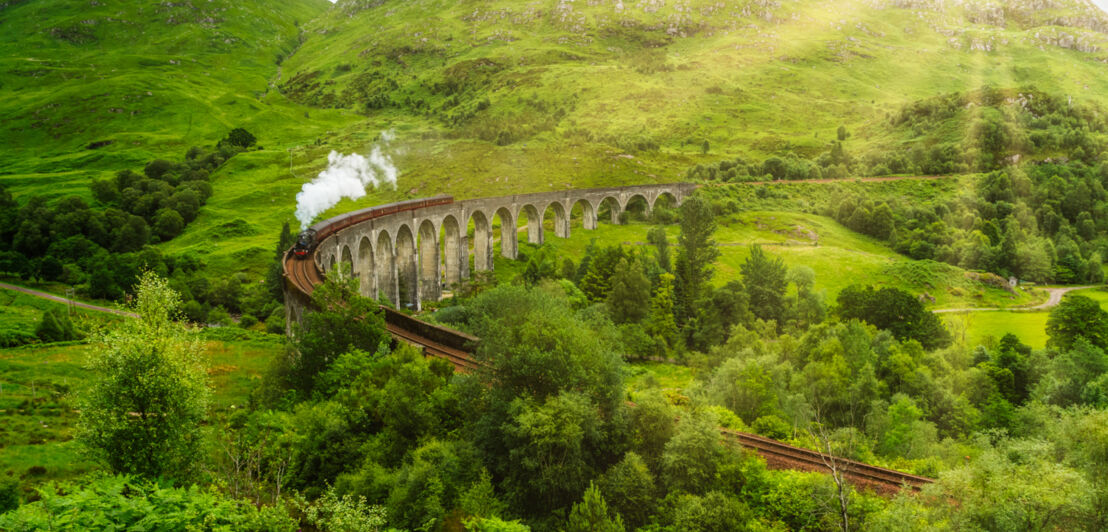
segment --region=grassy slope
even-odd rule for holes
[[[338,124],[349,123],[334,113],[316,113],[315,121],[302,120],[308,110],[289,102],[269,87],[278,72],[278,61],[294,51],[299,39],[298,25],[321,13],[328,4],[323,0],[283,0],[262,3],[225,1],[167,4],[132,2],[91,3],[71,0],[16,2],[0,9],[0,140],[6,148],[0,154],[0,181],[19,193],[74,194],[88,196],[87,180],[127,168],[136,169],[155,156],[179,158],[190,145],[215,143],[230,129],[240,125],[259,132],[262,144],[289,138],[311,138]],[[114,141],[111,145],[93,150],[85,149],[93,141]],[[295,124],[294,132],[278,126]]]
[[[769,254],[780,257],[788,267],[809,266],[816,272],[816,290],[824,290],[829,304],[845,286],[858,283],[897,287],[915,294],[928,293],[936,298],[935,307],[970,306],[1014,306],[1025,305],[1044,299],[1043,294],[1022,291],[1017,296],[966,278],[962,269],[938,263],[912,260],[896,253],[878,241],[851,231],[829,218],[812,214],[780,211],[747,211],[723,220],[715,235],[721,251],[713,281],[717,286],[741,277],[740,268],[753,244],[761,244]],[[575,223],[569,239],[557,238],[548,222],[544,238],[545,242],[556,249],[558,256],[580,260],[590,242],[603,246],[620,244],[649,250],[646,235],[651,226],[643,223],[612,225],[602,222],[597,231],[586,231]],[[501,279],[508,280],[522,272],[526,261],[510,261],[497,255],[496,272]],[[533,253],[536,246],[525,244],[526,232],[520,231],[521,254]],[[666,227],[671,243],[676,242],[680,229],[675,225]]]
[[[359,9],[353,1],[311,23],[308,41],[286,64],[290,76],[315,76],[312,86],[289,87],[300,99],[359,107],[349,92],[368,80],[391,79],[398,87],[389,94],[407,112],[383,111],[374,115],[395,119],[411,155],[403,160],[406,182],[465,197],[489,193],[544,190],[574,184],[662,181],[677,179],[690,164],[737,155],[762,156],[787,150],[810,156],[823,152],[840,123],[855,133],[847,148],[858,152],[912,140],[882,125],[885,116],[905,103],[941,93],[970,90],[985,85],[1009,87],[1033,83],[1045,90],[1101,102],[1108,84],[1094,55],[1042,44],[1040,36],[1060,31],[1083,35],[1085,31],[1047,26],[1060,12],[1018,1],[1002,24],[974,23],[960,7],[945,11],[871,8],[860,2],[791,1],[773,9],[746,2],[689,1],[676,4],[599,2],[577,3],[450,2],[429,0]],[[447,121],[483,97],[490,101],[489,108],[455,124]],[[524,131],[514,143],[499,148],[491,142],[499,130]],[[633,145],[642,140],[657,142],[661,149],[635,153]],[[969,50],[974,44],[991,43],[992,51]],[[713,147],[706,156],[700,152],[704,139]],[[1102,42],[1104,35],[1091,33],[1090,42]],[[618,157],[629,150],[637,155],[633,160]],[[1089,24],[1101,19],[1086,10]],[[961,136],[956,123],[949,134]]]
[[[406,3],[347,0],[330,9],[323,0],[287,0],[263,3],[218,1],[178,7],[132,2],[93,6],[81,1],[18,2],[1,9],[0,23],[0,180],[18,193],[87,194],[87,181],[159,156],[178,157],[191,144],[211,144],[237,124],[253,130],[266,150],[240,154],[213,176],[214,196],[182,238],[162,246],[168,253],[204,253],[214,275],[262,268],[282,222],[290,220],[299,184],[322,170],[330,149],[365,152],[384,128],[397,132],[394,156],[401,169],[399,188],[340,203],[328,215],[379,202],[444,192],[460,198],[570,187],[680,180],[690,165],[738,155],[757,157],[788,151],[811,157],[825,150],[839,124],[852,131],[846,149],[855,154],[912,141],[911,132],[888,128],[883,118],[908,102],[948,92],[1029,84],[1082,101],[1104,101],[1108,88],[1099,51],[1086,53],[1047,44],[1043,36],[1066,32],[1092,43],[1103,43],[1104,19],[1068,0],[1006,3],[1004,20],[989,19],[960,6],[945,10],[885,8],[885,2],[789,0],[774,8],[743,1],[540,3],[419,1]],[[355,94],[361,85],[374,97],[385,93],[396,105],[366,112]],[[501,129],[513,132],[512,143],[500,147],[493,141]],[[460,116],[487,97],[490,107],[454,122]],[[98,139],[117,142],[95,151],[84,147]],[[956,138],[965,125],[955,120],[945,125]],[[991,43],[992,51],[970,50],[973,44]],[[315,86],[294,83],[313,74]]]

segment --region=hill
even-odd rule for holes
[[[566,186],[672,180],[694,164],[738,156],[758,159],[791,153],[811,160],[828,151],[844,125],[847,150],[861,155],[932,133],[955,135],[970,129],[970,112],[917,129],[890,127],[889,120],[919,100],[975,91],[983,87],[1015,88],[1030,85],[1071,103],[1102,103],[1105,15],[1086,2],[1059,1],[975,2],[882,1],[868,2],[546,2],[537,4],[428,2],[408,3],[346,1],[308,25],[306,42],[286,64],[282,89],[295,101],[317,106],[343,108],[392,119],[409,150],[401,165],[411,185],[470,197],[484,191],[539,190]]]
[[[0,182],[19,193],[45,192],[52,196],[76,194],[88,197],[87,181],[124,169],[138,169],[155,156],[182,156],[189,146],[212,144],[237,125],[270,132],[267,142],[282,136],[279,124],[297,123],[307,112],[270,89],[282,59],[295,51],[301,35],[298,26],[326,10],[326,0],[282,0],[271,2],[96,2],[59,0],[46,2],[0,2],[0,143]],[[301,123],[297,139],[332,126],[337,113],[317,113],[315,120]]]
[[[1108,19],[1088,2],[1075,0],[965,1],[761,1],[466,3],[431,1],[414,2],[287,0],[275,3],[165,3],[4,2],[0,36],[0,180],[24,203],[30,194],[90,196],[87,183],[122,169],[138,169],[153,157],[180,158],[190,145],[212,145],[237,125],[253,131],[264,149],[237,155],[212,175],[213,196],[181,238],[160,245],[170,254],[198,253],[219,273],[261,269],[283,221],[292,221],[295,194],[303,183],[325,168],[330,150],[366,153],[384,130],[396,134],[390,152],[400,171],[397,189],[376,191],[357,201],[344,201],[323,216],[379,202],[446,192],[460,198],[564,188],[705,178],[690,170],[742,159],[753,176],[792,176],[790,166],[832,177],[889,173],[972,172],[1015,156],[1028,160],[1077,156],[1095,160],[1105,139],[1104,112],[1108,82],[1102,75]],[[1057,115],[1039,137],[1082,132],[1077,141],[1036,143],[1034,119],[1043,108]],[[1010,133],[1003,148],[985,149],[983,123]],[[776,156],[787,163],[771,168],[763,163]]]

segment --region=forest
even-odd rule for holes
[[[948,330],[914,297],[897,289],[856,285],[825,302],[811,268],[787,268],[773,255],[755,246],[736,281],[711,285],[717,248],[712,202],[694,195],[674,213],[681,233],[675,243],[656,230],[646,250],[593,246],[578,263],[535,250],[521,275],[506,284],[486,279],[442,303],[431,318],[477,336],[481,371],[457,375],[450,364],[389,340],[377,302],[360,296],[350,276],[334,275],[312,295],[316,312],[307,313],[286,355],[276,358],[244,410],[209,414],[210,392],[192,328],[179,321],[182,298],[167,280],[148,270],[138,283],[133,307],[143,317],[99,334],[93,383],[81,393],[77,439],[104,468],[104,472],[40,489],[20,507],[18,487],[6,482],[0,528],[25,531],[47,526],[90,527],[105,519],[140,526],[199,526],[234,529],[409,530],[754,530],[1034,528],[1098,529],[1105,525],[1103,410],[1108,404],[1108,314],[1092,299],[1070,295],[1050,314],[1048,348],[1034,351],[1012,335],[972,349],[952,345]],[[743,430],[939,479],[918,495],[906,493],[891,499],[837,485],[829,475],[768,470],[763,461],[720,438],[720,427]],[[651,377],[628,389],[638,359],[658,357],[694,368],[696,380],[682,391],[664,387]]]

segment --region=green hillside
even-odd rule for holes
[[[323,12],[329,4],[324,0],[283,0],[263,3],[222,1],[198,3],[95,2],[55,0],[42,2],[6,2],[0,5],[0,106],[0,182],[18,193],[76,194],[88,197],[87,181],[125,168],[138,169],[154,156],[181,156],[189,146],[212,144],[236,125],[269,132],[264,141],[273,142],[285,135],[279,125],[298,122],[297,140],[347,122],[336,113],[316,112],[313,120],[303,120],[309,110],[290,103],[272,87],[281,61],[296,49],[301,35],[298,26]]]
[[[737,156],[759,158],[790,153],[812,159],[827,151],[841,124],[850,134],[845,148],[860,155],[924,135],[960,137],[975,113],[962,113],[922,131],[890,127],[887,120],[915,101],[987,87],[1014,88],[1030,85],[1075,102],[1102,102],[1108,85],[1102,74],[1105,16],[1084,2],[973,2],[943,10],[940,2],[622,2],[466,3],[444,2],[383,3],[346,1],[307,26],[309,39],[285,65],[286,76],[280,87],[293,99],[309,105],[350,109],[373,116],[393,117],[409,152],[402,165],[409,184],[466,196],[490,192],[559,188],[569,185],[674,180],[691,165]]]
[[[215,271],[261,270],[282,223],[291,219],[299,186],[323,169],[330,150],[365,153],[384,130],[397,134],[390,153],[400,170],[399,187],[341,203],[324,215],[393,199],[448,193],[460,198],[585,186],[604,186],[710,177],[689,170],[738,159],[750,164],[750,175],[764,175],[763,159],[775,156],[821,168],[820,177],[933,172],[935,152],[946,157],[942,173],[973,172],[984,148],[979,126],[999,124],[1012,140],[992,159],[1068,157],[1079,147],[1092,160],[1108,136],[1102,112],[1108,81],[1102,76],[1108,19],[1087,2],[1072,0],[958,3],[921,1],[651,2],[409,2],[294,0],[261,3],[220,1],[201,3],[6,2],[0,9],[0,178],[22,204],[33,193],[55,198],[73,193],[91,200],[87,183],[159,157],[179,159],[191,145],[212,145],[238,125],[254,132],[262,149],[238,154],[212,175],[213,195],[183,235],[161,247],[170,254],[200,253]],[[1031,94],[1046,102],[1063,123],[1035,137],[1037,107],[1020,100]],[[1071,130],[1083,132],[1077,142],[1064,141]],[[841,126],[842,154],[834,155]]]

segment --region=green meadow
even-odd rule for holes
[[[815,270],[815,290],[824,292],[827,304],[832,304],[839,291],[850,285],[859,283],[895,287],[917,294],[927,293],[936,299],[931,308],[981,307],[1018,307],[1045,301],[1045,294],[1034,291],[1018,291],[1014,294],[968,278],[965,271],[956,267],[932,261],[914,261],[893,251],[879,241],[851,231],[830,218],[818,215],[784,211],[749,211],[732,215],[721,220],[715,236],[720,252],[713,283],[720,285],[741,278],[741,267],[752,245],[760,245],[771,255],[779,257],[788,267],[807,266]],[[647,233],[652,226],[642,222],[617,225],[605,223],[602,216],[598,230],[588,232],[575,222],[568,240],[556,237],[549,223],[544,232],[544,243],[554,249],[559,259],[569,258],[579,262],[589,245],[603,246],[622,245],[652,253],[654,247],[647,243]],[[521,259],[513,261],[499,256],[499,230],[493,230],[497,240],[495,270],[498,278],[505,281],[512,279],[525,269],[527,256],[535,252],[538,247],[526,243],[526,230],[518,232]],[[678,225],[665,226],[672,252],[679,233]]]

